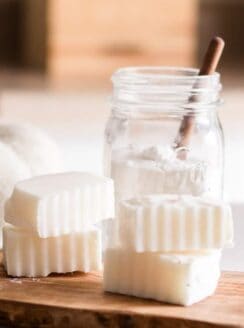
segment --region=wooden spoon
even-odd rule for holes
[[[198,75],[208,75],[213,74],[216,70],[218,64],[224,48],[225,43],[223,39],[219,37],[214,37],[211,41],[209,45],[206,53],[200,70]],[[182,159],[186,159],[186,148],[189,144],[192,135],[194,130],[194,115],[190,116],[191,115],[185,115],[181,123],[177,137],[175,143],[175,147],[176,151],[178,148],[179,150],[177,157]],[[196,102],[196,96],[192,95],[189,99],[189,102]],[[183,147],[182,151],[179,149]]]

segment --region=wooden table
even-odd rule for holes
[[[76,327],[82,328],[99,327],[138,327],[143,328],[160,327],[169,328],[174,327],[187,328],[196,327],[200,328],[223,327],[244,327],[244,273],[233,273],[227,272],[223,273],[219,286],[215,295],[191,307],[174,306],[152,301],[102,292],[102,278],[100,273],[83,274],[79,273],[64,275],[52,275],[47,278],[15,278],[7,277],[2,265],[0,271],[0,327],[40,327],[44,328],[55,327],[61,328]]]

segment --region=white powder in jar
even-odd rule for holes
[[[157,193],[178,194],[183,194],[200,195],[204,194],[207,189],[207,165],[205,161],[190,158],[185,160],[178,159],[174,150],[169,147],[152,146],[145,148],[130,146],[130,147],[118,150],[113,153],[113,158],[111,166],[111,176],[114,180],[117,199],[123,199],[145,194]]]

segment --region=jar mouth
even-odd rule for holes
[[[177,67],[143,66],[141,67],[127,67],[118,69],[112,76],[112,80],[114,87],[112,102],[118,109],[127,105],[131,108],[134,106],[141,106],[142,110],[146,110],[150,107],[156,109],[158,106],[162,111],[171,107],[180,111],[180,108],[197,109],[205,110],[216,105],[220,101],[219,97],[219,93],[221,89],[220,74],[216,72],[210,75],[199,75],[199,70],[195,68]]]
[[[150,82],[151,85],[157,85],[164,82],[169,83],[173,81],[177,84],[178,83],[184,83],[184,84],[193,82],[194,83],[198,81],[204,81],[214,80],[218,83],[220,79],[220,75],[217,71],[210,75],[199,75],[199,69],[195,68],[180,67],[168,66],[135,66],[133,67],[127,67],[121,68],[114,72],[112,76],[112,80],[114,84],[118,84],[122,83],[129,84],[147,84]]]

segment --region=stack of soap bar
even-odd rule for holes
[[[104,291],[116,292],[141,297],[149,298],[182,305],[190,305],[212,294],[216,288],[220,273],[219,265],[221,253],[221,248],[232,244],[233,234],[233,225],[230,207],[225,202],[202,199],[192,196],[162,195],[152,195],[120,202],[118,218],[110,223],[112,229],[110,233],[111,237],[106,240],[104,270]]]
[[[8,274],[15,276],[45,276],[52,272],[70,272],[78,270],[85,272],[101,269],[101,239],[100,232],[93,227],[95,223],[114,216],[114,200],[113,183],[111,179],[103,177],[99,177],[86,173],[75,172],[41,176],[17,183],[11,197],[6,204],[5,219],[7,223],[4,228],[3,241],[5,266]]]

